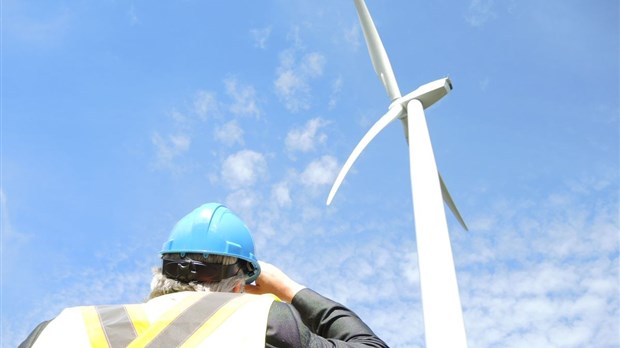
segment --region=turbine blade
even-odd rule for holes
[[[409,143],[409,152],[412,193],[421,293],[425,332],[426,347],[467,347],[467,343],[454,263],[441,191],[441,186],[422,104],[419,100],[414,99],[407,104]]]
[[[368,10],[363,0],[355,0],[355,3],[372,63],[376,73],[386,89],[388,95],[392,101],[402,96],[401,95],[388,57],[378,33]]]
[[[375,136],[390,123],[404,113],[404,109],[398,104],[393,107],[374,124],[364,136],[359,143],[358,143],[340,171],[329,193],[326,204],[330,205],[344,178],[354,163],[361,153]]]
[[[466,231],[468,231],[468,228],[464,220],[458,210],[442,178],[440,173],[438,173],[441,187],[442,196],[444,201],[448,206],[458,221],[465,230]]]

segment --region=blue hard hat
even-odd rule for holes
[[[250,283],[256,279],[260,273],[260,267],[254,253],[254,242],[249,230],[242,220],[225,206],[218,203],[207,203],[197,208],[177,222],[168,239],[163,245],[161,254],[177,253],[181,254],[192,253],[199,253],[207,255],[218,255],[236,257],[247,262],[251,265],[246,272],[246,283]]]

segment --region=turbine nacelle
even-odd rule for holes
[[[428,108],[449,93],[452,89],[452,84],[449,78],[443,78],[423,85],[406,95],[395,100],[390,104],[389,108],[391,108],[395,105],[399,105],[405,108],[410,101],[415,99],[420,101],[424,109]],[[398,118],[404,118],[408,116],[404,114]]]

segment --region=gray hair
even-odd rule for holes
[[[162,267],[153,268],[153,275],[151,283],[151,292],[148,299],[151,299],[163,295],[182,291],[223,292],[232,292],[238,285],[243,293],[246,275],[241,271],[235,275],[217,282],[200,282],[194,281],[186,283],[166,277],[162,272]],[[216,255],[208,255],[206,258],[204,254],[193,253],[189,253],[182,256],[179,254],[166,254],[166,258],[174,260],[179,260],[185,258],[189,258],[195,261],[228,265],[236,263],[239,260],[235,257]]]

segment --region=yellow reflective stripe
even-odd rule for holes
[[[146,314],[143,309],[143,306],[140,304],[133,304],[131,305],[126,305],[125,308],[130,319],[133,324],[134,328],[138,337],[149,327],[150,323]]]
[[[97,312],[95,306],[89,306],[87,307],[81,307],[82,314],[86,327],[91,347],[96,348],[109,348],[108,342],[106,337]]]
[[[189,338],[179,347],[196,347],[199,345],[217,329],[225,321],[242,306],[251,301],[258,298],[253,296],[241,296],[231,300],[221,308],[208,320]]]
[[[187,296],[172,308],[166,312],[133,341],[126,348],[138,348],[145,347],[150,342],[169,325],[172,321],[203,296],[205,293],[200,293],[193,293]]]

